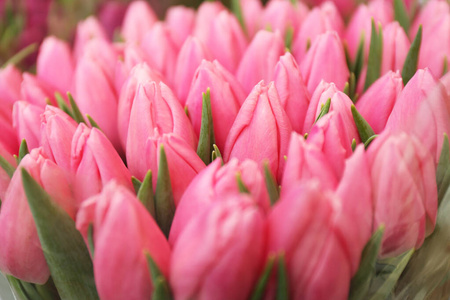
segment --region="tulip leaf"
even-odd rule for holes
[[[401,26],[404,30],[407,35],[409,33],[410,21],[408,13],[405,4],[403,0],[395,0],[393,1],[394,7],[394,13],[395,19]]]
[[[382,30],[380,25],[378,31],[374,19],[372,19],[371,30],[371,36],[369,52],[366,77],[365,81],[364,90],[365,91],[380,77],[381,71],[382,51],[383,47],[382,42]]]
[[[250,194],[250,192],[246,185],[245,184],[242,180],[242,178],[240,172],[237,172],[236,177],[237,182],[238,186],[239,192],[242,193]]]
[[[72,113],[74,120],[78,123],[86,123],[86,122],[79,108],[70,92],[68,92],[67,95],[72,109]]]
[[[7,174],[11,179],[14,173],[16,168],[11,164],[2,156],[0,154],[0,166]]]
[[[331,104],[331,98],[327,98],[329,99],[324,103],[326,104],[322,104],[320,112],[316,119],[314,123],[315,123],[321,118],[329,112]]]
[[[375,274],[375,267],[378,254],[380,250],[381,243],[384,230],[384,226],[381,226],[372,236],[365,246],[362,253],[358,270],[351,280],[350,292],[349,295],[348,300],[352,300],[365,299],[371,283],[372,279]]]
[[[275,180],[270,170],[267,162],[264,162],[264,175],[265,179],[266,187],[267,188],[270,200],[272,206],[278,201],[279,197],[279,190]]]
[[[61,300],[52,279],[51,275],[48,280],[45,284],[41,285],[27,282],[16,278],[10,275],[5,275],[8,281],[15,297],[20,300]]]
[[[364,50],[365,40],[364,33],[362,33],[360,39],[359,45],[357,51],[355,59],[351,67],[351,72],[354,73],[355,79],[355,84],[358,79],[359,79],[363,65],[364,65]]]
[[[99,123],[96,123],[92,117],[88,114],[86,114],[86,118],[87,118],[91,127],[92,128],[96,128],[101,131],[101,129],[98,124]]]
[[[231,9],[233,13],[236,17],[240,24],[243,31],[246,32],[246,28],[244,18],[240,0],[231,0]]]
[[[422,25],[420,25],[418,31],[405,59],[404,65],[402,71],[402,77],[403,83],[405,86],[414,75],[416,72],[418,64],[418,60],[420,49],[422,37]]]
[[[175,211],[175,207],[172,189],[171,184],[168,164],[166,155],[163,144],[161,145],[160,152],[160,156],[158,168],[158,174],[155,195],[155,219],[160,228],[167,238],[168,238]]]
[[[138,179],[136,177],[132,176],[131,179],[131,181],[133,185],[136,195],[137,195],[142,184],[142,182]]]
[[[45,257],[56,287],[62,299],[98,299],[98,295],[95,286],[92,262],[84,241],[81,235],[75,226],[75,222],[71,218],[63,209],[54,203],[50,197],[24,168],[21,172],[23,184],[28,203],[36,225],[37,231]]]
[[[147,260],[148,269],[149,269],[154,289],[152,296],[152,300],[169,300],[173,299],[171,293],[170,288],[166,279],[149,253],[145,251],[145,255]]]
[[[354,137],[352,140],[351,146],[353,153],[355,150],[357,145],[356,140]]]
[[[27,143],[25,139],[22,139],[22,141],[19,148],[19,151],[17,159],[17,164],[19,164],[21,160],[22,160],[25,155],[29,154],[29,151]]]
[[[54,95],[59,108],[67,114],[72,118],[74,119],[73,115],[70,108],[69,107],[65,101],[62,96],[59,92],[55,92],[55,94]]]
[[[443,69],[441,77],[443,77],[448,71],[448,59],[446,55],[444,58],[443,67]]]
[[[367,140],[364,144],[365,149],[367,149],[372,142],[377,136],[378,138],[378,135],[374,134],[376,135],[373,135],[369,138]]]
[[[87,237],[89,249],[91,253],[92,258],[94,258],[95,247],[94,246],[94,235],[93,237],[94,231],[93,225],[91,222],[88,227]]]
[[[210,91],[209,87],[206,92],[207,93],[203,93],[202,104],[202,113],[200,133],[199,141],[197,151],[198,156],[201,158],[206,165],[210,163],[211,155],[215,141],[214,136],[213,122],[211,108]]]
[[[263,271],[260,277],[259,278],[251,297],[251,300],[262,300],[265,293],[266,287],[271,275],[275,259],[275,255],[270,255],[267,261]]]
[[[352,115],[356,125],[360,138],[363,143],[366,143],[371,137],[375,135],[374,131],[368,123],[358,111],[354,105],[352,105],[351,108]]]
[[[276,296],[276,300],[289,300],[289,293],[288,278],[285,260],[284,254],[279,254],[278,259],[277,280]]]
[[[13,65],[17,65],[23,61],[26,58],[38,50],[38,43],[34,43],[27,46],[18,52],[13,56],[6,61],[1,68],[5,68],[7,66],[11,64]]]
[[[288,50],[285,52],[290,52],[292,47],[292,44],[294,36],[294,30],[292,26],[288,26],[285,33],[285,40],[284,38],[285,44],[285,48]]]
[[[213,148],[214,150],[212,152],[211,157],[211,161],[213,161],[218,158],[222,159],[222,157],[221,153],[216,144],[213,144]]]
[[[156,218],[155,209],[155,204],[153,192],[152,175],[152,174],[151,170],[149,170],[144,178],[144,179],[137,193],[137,197],[147,210],[154,219]]]
[[[444,134],[444,139],[442,148],[438,164],[436,171],[436,179],[438,191],[438,204],[440,205],[450,185],[450,153],[449,140],[447,134]]]

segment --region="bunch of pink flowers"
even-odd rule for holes
[[[79,23],[73,45],[51,36],[42,41],[37,59],[36,74],[22,73],[11,64],[0,70],[0,267],[19,299],[337,299],[384,299],[395,294],[405,298],[422,287],[428,296],[450,272],[450,263],[433,271],[435,285],[399,290],[394,288],[409,261],[411,271],[423,255],[413,255],[413,250],[444,240],[443,251],[448,248],[449,236],[436,236],[435,227],[444,228],[450,200],[445,194],[450,183],[450,153],[445,133],[450,133],[450,75],[447,71],[450,54],[450,2],[443,0],[431,0],[421,5],[411,1],[372,0],[358,6],[351,1],[336,2],[271,0],[264,8],[259,0],[233,1],[233,13],[218,2],[205,2],[196,10],[179,6],[170,8],[161,22],[145,1],[131,2],[120,28],[120,40],[113,41],[94,15]],[[379,272],[378,268],[387,264],[394,270]]]

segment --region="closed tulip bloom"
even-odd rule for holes
[[[75,209],[72,194],[63,172],[57,165],[44,156],[41,148],[36,148],[23,158],[12,178],[5,196],[2,200],[2,205],[0,215],[0,241],[2,245],[0,248],[0,269],[5,273],[25,281],[40,284],[44,284],[48,279],[50,274],[38,236],[34,220],[30,210],[23,186],[21,175],[21,168],[25,168],[30,174],[52,198],[55,203],[60,206],[74,219]]]
[[[8,187],[10,183],[10,177],[3,168],[0,168],[0,201],[4,201],[2,200],[5,199],[5,194]],[[16,162],[12,154],[7,150],[6,149],[2,143],[0,141],[0,155],[9,163],[13,166],[16,167]]]
[[[236,72],[236,77],[242,85],[246,93],[250,93],[250,92],[256,84],[262,80],[269,82],[272,78],[274,73],[274,69],[281,56],[285,53],[285,49],[283,40],[279,32],[272,32],[261,30],[256,34],[243,56]]]
[[[91,40],[96,39],[100,39],[105,41],[109,41],[107,35],[104,29],[100,23],[95,17],[92,16],[78,23],[77,25],[74,44],[74,57],[78,60],[84,52],[84,48]]]
[[[16,130],[19,144],[24,138],[27,142],[28,149],[31,149],[39,147],[41,138],[40,135],[40,129],[38,125],[40,123],[41,115],[44,111],[44,109],[38,106],[29,103],[24,101],[18,101],[14,104],[13,113],[13,126]]]
[[[343,46],[339,37],[335,31],[329,31],[320,35],[319,35],[311,46],[311,48],[300,65],[300,69],[307,85],[308,91],[312,93],[322,80],[329,82],[333,82],[339,90],[343,90],[350,74],[347,65]]]
[[[4,68],[0,69],[0,116],[2,116],[7,120],[11,121],[11,113],[14,102],[21,98],[21,93],[22,75],[18,69],[12,64],[10,64]]]
[[[147,172],[147,167],[142,164],[142,152],[146,144],[149,137],[155,136],[155,128],[158,134],[173,133],[184,139],[189,147],[196,149],[197,140],[193,129],[182,107],[172,92],[164,83],[147,82],[138,85],[134,100],[132,106],[128,130],[126,153],[128,167],[132,175],[142,180]]]
[[[227,195],[235,195],[241,193],[238,183],[238,175],[255,202],[263,211],[268,212],[270,208],[270,204],[269,197],[265,183],[264,177],[257,163],[251,160],[246,160],[241,163],[236,159],[232,159],[221,168],[221,160],[215,160],[197,175],[188,187],[179,202],[171,228],[169,239],[172,246],[192,219],[201,211],[208,208],[214,202],[220,200]]]
[[[287,53],[281,57],[275,68],[273,80],[279,95],[281,103],[287,114],[291,122],[293,130],[300,133],[303,132],[303,126],[310,99],[310,95],[303,80],[298,66],[294,58],[290,53]]]
[[[204,1],[199,7],[197,11],[195,23],[194,31],[193,35],[200,39],[204,43],[206,43],[209,36],[209,32],[211,29],[212,24],[219,14],[226,9],[223,4],[219,1]]]
[[[322,80],[320,83],[312,94],[311,98],[305,118],[305,122],[303,128],[303,132],[309,132],[311,128],[316,120],[317,116],[317,111],[321,112],[320,111],[321,105],[320,103],[324,103],[330,98],[331,98],[339,91],[334,83],[329,83]]]
[[[196,215],[183,231],[176,242],[173,248],[170,273],[170,281],[175,298],[180,300],[195,299],[203,300],[210,299],[232,299],[241,300],[248,299],[255,284],[262,267],[265,241],[265,227],[263,214],[259,208],[255,206],[249,196],[240,194],[225,200],[215,202],[206,210]],[[202,245],[200,252],[198,246]]]
[[[339,36],[343,36],[344,28],[344,22],[338,10],[333,2],[328,1],[323,3],[320,7],[315,7],[309,12],[295,36],[293,46],[293,52],[296,58],[299,63],[303,59],[309,47],[319,35],[329,31],[336,31]]]
[[[65,92],[70,91],[72,87],[72,79],[75,66],[73,60],[71,50],[68,44],[63,41],[51,36],[47,38],[42,42],[37,60],[37,76],[53,86],[60,91]]]
[[[217,61],[211,62],[203,60],[195,73],[186,103],[190,119],[197,135],[200,134],[202,110],[202,93],[206,92],[209,87],[210,91],[210,97],[215,141],[220,150],[224,149],[227,137],[239,110],[241,104],[245,98],[245,94],[236,78],[221,66]]]
[[[43,108],[49,102],[55,106],[56,102],[54,97],[54,93],[58,91],[49,84],[43,80],[39,78],[34,75],[27,73],[23,73],[23,79],[21,87],[21,96],[20,100],[23,100],[35,105],[39,106]]]
[[[170,30],[172,39],[176,45],[179,50],[185,42],[188,37],[192,35],[194,29],[196,12],[193,8],[189,8],[181,5],[179,6],[171,6],[167,11],[165,21],[166,26]]]
[[[145,1],[135,1],[130,4],[125,14],[121,30],[121,33],[125,40],[127,42],[140,44],[147,33],[157,21],[158,19],[155,13],[152,9],[150,5]]]
[[[435,225],[437,209],[437,190],[435,176],[435,170],[433,158],[425,147],[415,137],[402,133],[393,135],[386,133],[377,138],[368,149],[367,155],[371,173],[374,205],[374,229],[384,223],[385,229],[382,242],[381,257],[395,256],[412,248],[419,248],[425,239],[433,230]]]
[[[165,277],[168,278],[171,250],[167,241],[156,223],[133,193],[113,180],[103,189],[102,193],[92,197],[84,202],[77,215],[76,227],[87,241],[89,225],[93,226],[93,239],[95,247],[95,255],[93,261],[96,288],[101,299],[126,299],[135,300],[151,298],[154,287],[147,264],[146,253],[150,255]]]
[[[257,0],[242,0],[240,1],[245,27],[245,32],[249,38],[253,38],[256,33],[261,27],[261,18],[263,7],[261,1]]]
[[[261,18],[261,24],[262,28],[267,27],[274,31],[280,31],[280,33],[284,35],[287,29],[290,28],[296,33],[308,13],[309,9],[303,2],[297,2],[294,4],[290,1],[286,1],[270,0],[264,10],[263,14]]]
[[[247,159],[251,159],[260,164],[267,161],[270,170],[274,176],[281,180],[284,164],[284,156],[287,152],[289,139],[292,129],[289,119],[281,105],[278,94],[273,82],[266,85],[261,81],[252,91],[248,97],[244,102],[229,133],[226,143],[224,153],[225,163],[235,156],[241,161]]]
[[[381,75],[385,74],[391,70],[395,72],[395,71],[402,70],[406,57],[410,47],[410,42],[405,32],[398,22],[393,22],[386,25],[383,29],[383,50],[382,54]]]
[[[448,73],[440,79],[440,81],[443,85],[447,92],[447,94],[450,98],[450,72],[446,72]]]
[[[110,2],[106,2],[102,3],[98,9],[98,18],[104,29],[107,34],[108,38],[112,40],[116,31],[121,25],[125,14],[127,9],[127,4],[116,0]]]
[[[0,114],[0,144],[8,153],[13,154],[17,154],[19,149],[19,141],[17,135],[17,131],[13,126],[12,121],[4,119]]]
[[[111,143],[101,131],[95,128],[90,129],[81,122],[74,134],[72,142],[71,161],[72,172],[74,175],[74,192],[76,200],[79,206],[87,198],[98,193],[102,190],[103,186],[113,179],[132,190],[131,177],[130,173]]]

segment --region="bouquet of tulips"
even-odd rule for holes
[[[197,10],[173,5],[161,21],[146,1],[130,2],[120,20],[103,16],[109,23],[92,16],[78,23],[72,44],[52,36],[45,37],[39,47],[35,72],[20,71],[12,62],[0,68],[0,271],[6,276],[16,299],[197,300],[270,300],[447,299],[450,295],[450,160],[450,71],[450,3],[446,0],[430,0],[426,3],[398,0],[371,0],[364,4],[349,0],[322,1],[270,0],[265,6],[258,0],[233,0],[229,10],[219,1],[204,2]]]

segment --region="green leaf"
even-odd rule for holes
[[[201,158],[206,165],[210,163],[211,155],[214,148],[213,147],[214,142],[215,144],[212,114],[211,110],[210,89],[208,88],[206,92],[207,93],[203,93],[202,106],[202,116],[200,132],[199,141],[197,151],[198,156]]]
[[[288,278],[286,266],[285,261],[284,254],[279,254],[278,258],[277,283],[276,296],[276,300],[289,300],[289,293]]]
[[[152,174],[151,170],[149,170],[146,175],[138,191],[137,196],[137,197],[154,219],[156,219],[155,206],[154,196],[153,193]]]
[[[168,164],[166,154],[163,145],[161,145],[160,152],[160,157],[159,161],[157,182],[155,194],[155,211],[156,219],[157,223],[164,234],[168,238],[170,230],[175,211],[175,207],[169,172]]]
[[[91,253],[92,258],[94,258],[95,249],[94,244],[94,230],[92,222],[88,227],[87,237],[89,249]]]
[[[211,161],[213,161],[218,158],[222,160],[222,156],[220,151],[216,145],[217,144],[213,144],[213,149],[211,157]]]
[[[68,92],[67,95],[72,109],[72,113],[74,120],[78,123],[86,123],[86,122],[80,110],[70,92]]]
[[[240,172],[237,172],[236,177],[237,182],[238,186],[239,192],[242,193],[250,194],[250,192],[246,185],[245,184],[242,180]]]
[[[349,91],[348,95],[350,99],[351,99],[353,103],[356,103],[357,99],[356,88],[356,78],[354,73],[352,72],[350,73],[349,82]]]
[[[410,22],[409,16],[405,5],[403,1],[404,0],[395,0],[393,1],[394,7],[394,13],[395,19],[403,28],[407,36],[409,32]]]
[[[285,40],[285,47],[287,50],[287,52],[290,52],[292,47],[292,44],[294,36],[294,30],[292,26],[288,26],[285,33],[285,37],[284,42]]]
[[[372,142],[374,139],[375,141],[376,136],[377,137],[379,136],[375,134],[376,135],[373,135],[369,138],[367,140],[364,144],[365,149],[367,149]]]
[[[331,104],[331,98],[328,98],[328,99],[325,104],[322,104],[320,112],[316,119],[314,123],[315,123],[321,118],[329,112]]]
[[[6,62],[5,61],[4,65],[1,67],[4,68],[10,64],[17,65],[30,55],[34,53],[34,52],[38,50],[38,44],[36,43],[34,43],[27,46],[18,52]]]
[[[361,35],[359,44],[354,63],[352,65],[351,70],[354,74],[355,78],[355,83],[356,83],[360,76],[362,68],[364,64],[364,48],[365,42],[364,31]]]
[[[62,96],[59,92],[55,92],[55,97],[58,107],[72,118],[74,119],[73,115],[71,110],[65,101]]]
[[[402,75],[403,83],[405,86],[414,75],[416,73],[418,62],[418,58],[419,56],[422,37],[422,25],[420,25],[417,33],[413,42],[412,43],[405,60],[404,65],[402,71]]]
[[[142,184],[142,182],[135,177],[133,175],[131,178],[131,181],[133,185],[136,195],[137,195]]]
[[[97,291],[95,286],[92,262],[87,248],[81,235],[75,226],[75,222],[70,217],[63,209],[54,203],[50,197],[34,179],[30,175],[26,170],[22,168],[21,172],[24,189],[28,200],[29,206],[36,224],[36,227],[43,251],[56,287],[62,299],[98,299]]]
[[[148,252],[145,252],[145,254],[147,261],[148,268],[150,272],[151,278],[154,288],[153,294],[152,296],[152,300],[169,300],[173,299],[168,283],[164,276]]]
[[[384,226],[381,226],[372,236],[365,246],[361,256],[360,265],[357,272],[353,277],[351,281],[350,293],[348,299],[351,300],[365,299],[371,283],[372,279],[375,274],[375,266],[378,254],[380,250],[382,238],[384,231]]]
[[[443,67],[443,69],[441,77],[443,77],[448,71],[448,59],[446,55],[444,58]]]
[[[96,128],[101,131],[101,129],[98,124],[99,123],[96,123],[92,117],[88,114],[86,114],[86,118],[87,118],[91,127],[92,128]]]
[[[0,166],[7,174],[11,179],[16,169],[13,165],[8,162],[4,157],[0,155]]]
[[[374,82],[380,77],[381,70],[382,52],[383,47],[382,42],[382,32],[381,25],[377,31],[377,29],[374,21],[372,18],[371,37],[370,46],[367,66],[366,81],[365,79],[364,91],[366,91],[371,85]]]
[[[275,180],[270,170],[267,162],[264,162],[264,175],[265,179],[266,187],[267,188],[270,200],[272,206],[278,201],[279,197],[279,190]]]
[[[26,140],[24,139],[23,139],[20,145],[19,151],[17,159],[17,164],[19,164],[25,155],[29,154],[29,151]]]
[[[353,153],[355,150],[357,145],[356,140],[354,137],[352,140],[351,146]]]
[[[246,28],[243,14],[241,5],[240,0],[231,0],[231,9],[233,13],[236,17],[240,24],[243,31],[246,32]]]
[[[374,131],[368,123],[357,110],[355,106],[353,105],[352,104],[351,109],[352,115],[356,125],[360,138],[363,143],[366,143],[369,139],[370,138],[375,135]]]
[[[270,255],[267,261],[263,271],[260,277],[259,278],[251,297],[251,300],[259,300],[263,299],[267,284],[270,278],[272,271],[275,259],[275,255]]]
[[[438,191],[438,204],[440,205],[450,185],[450,153],[449,140],[447,134],[444,134],[444,139],[436,172],[436,179]]]

